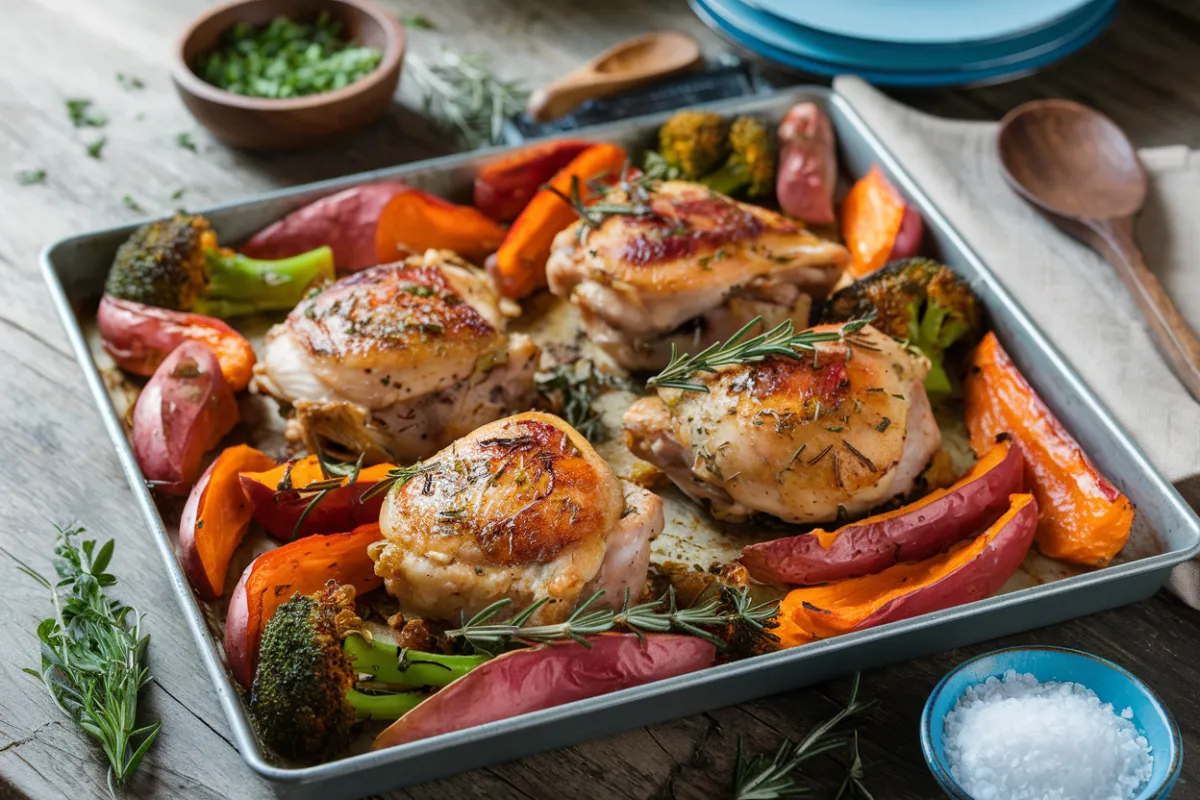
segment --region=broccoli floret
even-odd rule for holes
[[[952,393],[953,385],[944,364],[946,351],[957,345],[971,345],[982,333],[982,313],[978,300],[968,285],[949,268],[930,259],[917,257],[894,262],[837,292],[823,304],[820,322],[838,322],[874,313],[873,325],[881,331],[906,342],[927,357],[932,365],[925,383],[931,402],[936,404]]]
[[[313,283],[334,278],[333,254],[329,247],[322,247],[294,257],[274,261],[252,259],[220,247],[207,219],[201,216],[178,213],[174,217],[142,225],[118,249],[106,283],[106,293],[117,298],[173,310],[188,311],[223,318],[262,311],[290,309],[298,303]]]
[[[738,117],[731,126],[729,137],[731,155],[718,170],[700,178],[699,182],[718,192],[731,195],[744,191],[748,197],[764,197],[772,195],[775,190],[777,162],[777,149],[774,135],[761,120],[750,117]]]
[[[414,707],[427,696],[420,691],[372,693],[384,687],[388,690],[443,686],[482,663],[486,658],[473,656],[448,656],[400,651],[395,646],[372,639],[355,612],[353,586],[339,586],[332,581],[312,597],[298,594],[279,607],[263,632],[259,653],[259,662],[250,694],[250,713],[264,742],[285,759],[312,760],[337,752],[348,744],[352,725],[359,720],[395,720]],[[370,677],[370,691],[359,683],[360,673]]]
[[[659,152],[668,166],[678,171],[678,177],[689,179],[699,178],[722,162],[729,152],[728,134],[730,126],[719,114],[695,111],[683,111],[675,114],[659,128]]]

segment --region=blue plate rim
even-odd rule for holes
[[[1024,645],[1001,648],[978,655],[959,664],[942,677],[928,696],[920,718],[920,741],[922,752],[928,767],[941,788],[954,800],[973,800],[961,788],[933,746],[931,728],[933,706],[952,678],[979,661],[1008,653],[1036,651],[1061,653],[1086,659],[1119,673],[1145,693],[1167,720],[1172,744],[1172,759],[1163,783],[1157,788],[1148,786],[1135,800],[1162,800],[1170,794],[1181,774],[1183,758],[1183,743],[1181,730],[1170,709],[1152,688],[1126,668],[1104,657],[1076,649],[1050,645]]]
[[[730,31],[727,23],[713,15],[702,0],[687,0],[693,11],[707,26],[739,48],[782,67],[805,74],[832,77],[842,74],[855,74],[877,85],[899,87],[939,87],[989,83],[1015,79],[1062,59],[1087,45],[1108,27],[1115,15],[1116,6],[1090,30],[1083,32],[1080,37],[1059,51],[1005,69],[955,73],[947,72],[917,73],[874,70],[850,70],[781,51],[741,32]]]

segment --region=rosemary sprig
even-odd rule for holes
[[[819,755],[843,748],[853,741],[853,759],[847,780],[853,790],[866,800],[872,800],[862,784],[863,770],[857,751],[857,735],[852,738],[832,735],[836,728],[847,719],[869,709],[875,703],[858,701],[860,675],[855,673],[847,705],[834,716],[813,728],[804,739],[796,743],[785,739],[773,756],[761,753],[748,759],[744,758],[740,737],[738,741],[734,773],[732,796],[734,800],[771,800],[808,793],[809,788],[797,783],[797,772],[806,762]]]
[[[440,467],[437,462],[426,463],[418,461],[415,465],[398,467],[389,471],[384,478],[369,489],[360,496],[360,504],[382,492],[388,491],[395,485],[403,485],[412,479],[420,475],[436,471]]]
[[[315,481],[297,489],[299,495],[302,499],[312,497],[298,518],[291,534],[292,541],[298,538],[303,525],[310,514],[327,495],[334,490],[357,482],[366,452],[362,453],[354,464],[347,464],[326,459],[324,453],[318,451],[317,458],[324,480]]]
[[[59,530],[53,563],[59,580],[55,584],[19,560],[19,569],[49,591],[55,614],[38,624],[37,634],[41,644],[41,668],[23,670],[41,680],[58,707],[84,731],[99,742],[109,762],[109,791],[115,797],[115,786],[125,785],[158,735],[161,722],[136,728],[138,691],[152,680],[144,661],[150,636],[141,634],[141,616],[136,610],[106,596],[104,590],[116,584],[116,578],[105,571],[115,549],[111,539],[97,549],[95,540],[87,540],[77,545],[74,538],[86,532],[80,527]]]
[[[678,608],[674,588],[670,587],[664,597],[651,602],[631,606],[628,588],[621,609],[588,609],[606,592],[599,590],[581,604],[568,619],[561,623],[533,626],[527,624],[534,614],[550,600],[546,597],[534,603],[507,621],[493,621],[512,600],[506,598],[495,602],[468,620],[464,618],[459,627],[446,632],[446,637],[463,639],[478,651],[495,655],[513,643],[534,644],[571,640],[590,648],[587,637],[623,628],[637,634],[674,632],[688,634],[706,640],[723,652],[730,646],[722,634],[731,628],[744,627],[759,633],[765,633],[778,613],[778,602],[754,604],[747,587],[725,591],[721,598],[713,598],[701,605],[689,608]]]
[[[796,332],[792,320],[786,320],[769,331],[747,339],[749,332],[763,322],[762,317],[756,317],[725,342],[717,342],[697,355],[679,354],[673,342],[670,362],[665,369],[647,382],[647,387],[674,388],[690,391],[709,392],[708,388],[703,384],[688,380],[694,374],[699,372],[714,373],[722,366],[757,362],[773,354],[798,359],[801,353],[815,351],[815,346],[820,343],[845,340],[847,336],[861,330],[872,318],[868,317],[845,322],[835,331],[818,331],[811,329]]]
[[[414,79],[422,94],[422,112],[442,128],[455,134],[463,148],[472,149],[500,143],[503,124],[506,119],[521,112],[530,93],[519,82],[500,80],[492,69],[489,56],[481,53],[457,54],[446,50],[438,63],[429,66],[416,56],[408,55],[406,62],[406,74]]]
[[[591,442],[598,443],[607,439],[610,433],[592,404],[600,395],[608,391],[626,387],[626,382],[615,375],[599,372],[590,359],[580,358],[573,362],[557,365],[551,370],[536,374],[535,379],[536,390],[548,400],[559,415]]]

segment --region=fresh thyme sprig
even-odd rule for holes
[[[138,691],[152,680],[144,661],[150,636],[141,633],[141,617],[136,610],[106,596],[104,590],[117,584],[114,575],[105,572],[115,549],[111,539],[97,549],[95,540],[87,540],[77,545],[74,538],[86,532],[81,526],[59,530],[53,563],[59,580],[55,584],[19,560],[19,569],[49,591],[55,614],[38,624],[37,634],[41,644],[41,668],[23,670],[41,680],[60,709],[84,731],[99,742],[109,762],[109,791],[115,797],[114,785],[123,786],[138,767],[159,732],[161,722],[136,728]]]
[[[493,71],[489,56],[481,53],[457,54],[446,50],[437,64],[429,65],[411,54],[406,61],[406,74],[414,79],[422,92],[422,112],[442,128],[455,134],[463,148],[472,149],[500,143],[504,120],[524,110],[529,93],[519,82],[500,80]]]
[[[818,331],[811,329],[796,332],[792,320],[786,320],[771,330],[748,339],[749,332],[763,322],[762,317],[756,317],[726,341],[715,343],[697,355],[679,354],[673,342],[670,362],[663,371],[648,380],[647,386],[651,388],[675,388],[688,391],[709,392],[708,388],[703,384],[687,380],[697,372],[715,373],[722,366],[757,362],[773,354],[798,359],[801,353],[814,351],[817,344],[825,342],[842,341],[862,328],[872,319],[868,317],[845,322],[835,331]]]
[[[737,746],[732,795],[735,800],[771,800],[808,793],[809,789],[797,783],[799,768],[816,756],[844,748],[853,743],[851,767],[838,798],[842,797],[847,787],[864,800],[872,800],[862,781],[863,774],[861,761],[858,757],[856,735],[852,738],[833,735],[836,728],[847,719],[869,709],[875,703],[858,701],[860,677],[856,672],[847,705],[834,716],[812,729],[804,739],[796,743],[786,739],[773,755],[761,753],[745,760],[740,737]]]
[[[411,466],[401,466],[388,471],[385,477],[361,495],[359,502],[364,502],[382,492],[386,492],[396,485],[403,485],[415,477],[436,471],[440,465],[436,462],[424,463],[419,461]]]
[[[600,415],[593,407],[593,403],[603,392],[626,387],[626,381],[614,375],[598,371],[591,359],[581,358],[573,362],[556,365],[552,370],[536,374],[535,379],[536,390],[550,401],[558,414],[592,443],[598,443],[608,439],[609,432]]]
[[[446,637],[463,639],[478,651],[494,655],[502,651],[514,642],[533,644],[572,640],[590,648],[587,637],[623,628],[637,634],[674,632],[688,634],[708,641],[724,652],[730,647],[723,635],[729,628],[745,627],[760,634],[766,633],[778,611],[778,602],[754,603],[747,588],[729,589],[719,598],[713,598],[701,605],[689,608],[678,608],[673,586],[663,597],[651,602],[631,606],[628,588],[621,609],[588,609],[606,592],[599,590],[581,604],[568,619],[561,623],[533,626],[526,624],[550,599],[544,597],[505,622],[492,621],[512,601],[507,598],[495,602],[468,620],[464,618],[459,628],[447,631]]]

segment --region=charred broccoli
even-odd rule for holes
[[[286,759],[312,760],[339,751],[348,743],[351,727],[358,719],[395,720],[424,700],[422,691],[397,692],[389,690],[444,686],[487,660],[476,656],[447,656],[398,650],[396,646],[371,639],[355,611],[353,586],[339,586],[332,581],[313,596],[297,594],[280,606],[264,630],[259,653],[259,662],[250,694],[250,713],[264,742]],[[359,675],[370,676],[366,684],[360,683]]]
[[[680,111],[670,118],[659,128],[659,151],[667,166],[677,171],[676,177],[696,179],[718,166],[726,157],[729,152],[728,136],[730,127],[721,115],[709,112],[691,111]]]
[[[743,192],[750,197],[761,197],[773,195],[776,181],[777,153],[774,135],[761,120],[750,117],[738,117],[731,126],[728,139],[731,150],[730,156],[720,168],[700,178],[698,182],[716,191],[729,195]]]
[[[932,366],[925,383],[930,400],[936,404],[952,392],[952,384],[944,364],[944,352],[958,344],[971,344],[982,334],[982,314],[978,300],[968,285],[946,266],[927,258],[916,257],[894,262],[837,292],[822,305],[820,322],[839,322],[873,313],[875,327],[897,339],[906,341],[930,360]]]
[[[252,259],[220,247],[207,219],[201,216],[178,213],[174,217],[142,225],[118,249],[106,283],[105,293],[116,298],[178,311],[188,311],[223,318],[261,311],[291,309],[303,298],[308,288],[316,282],[334,278],[333,250],[326,246],[286,259],[270,261]]]

